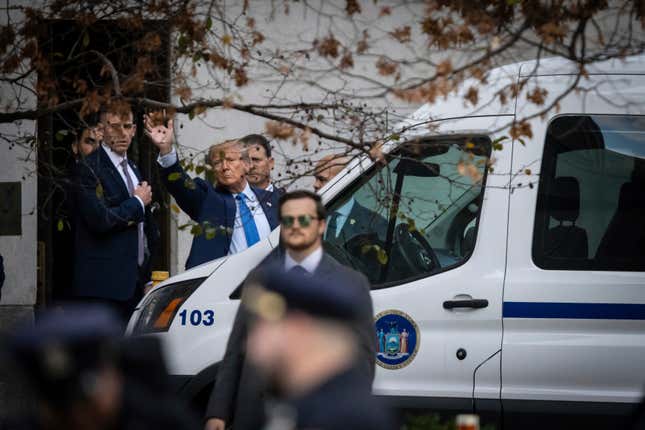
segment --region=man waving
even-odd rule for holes
[[[230,140],[211,146],[208,153],[208,161],[215,175],[216,184],[211,184],[200,178],[190,178],[180,165],[177,153],[173,146],[173,119],[168,120],[167,124],[154,124],[151,117],[146,116],[146,133],[159,150],[158,162],[161,168],[161,177],[166,187],[181,209],[200,225],[201,233],[194,236],[190,253],[186,263],[186,269],[223,256],[238,253],[264,239],[278,224],[278,195],[268,191],[258,189],[249,185],[246,178],[250,167],[248,152],[243,144],[236,140]]]

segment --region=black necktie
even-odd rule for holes
[[[329,219],[327,226],[326,232],[325,239],[329,240],[333,240],[337,238],[337,231],[336,233],[338,223],[338,219],[341,213],[337,212],[332,212],[328,219]]]

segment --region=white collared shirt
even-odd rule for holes
[[[172,147],[170,152],[164,155],[159,154],[157,158],[157,161],[160,166],[164,168],[168,168],[174,164],[178,161],[178,158],[177,153],[174,147]]]
[[[336,228],[335,237],[339,236],[341,230],[344,225],[347,221],[355,203],[355,199],[353,197],[334,212],[338,213],[336,221]],[[325,238],[327,234],[325,231]]]
[[[257,228],[260,241],[264,239],[271,233],[271,229],[268,220],[257,197],[247,182],[245,187],[241,194],[244,194],[246,203],[253,216]],[[236,198],[238,194],[233,194],[236,204],[236,211],[232,238],[229,250],[229,255],[235,254],[248,248],[240,213],[240,201]]]
[[[268,183],[270,184],[265,188],[265,191],[272,192],[274,192],[274,188],[275,189],[273,184],[272,183]]]
[[[106,153],[108,154],[109,158],[119,173],[124,185],[127,191],[128,188],[126,176],[121,164],[124,159],[127,159],[127,155],[122,156],[113,151],[111,148],[104,143],[101,144]],[[135,188],[139,184],[138,178],[135,173],[131,166],[127,163],[128,172]],[[141,198],[134,196],[139,202],[145,215],[145,206]]]
[[[284,265],[285,271],[289,271],[291,269],[296,266],[300,266],[312,275],[318,267],[322,259],[323,255],[323,247],[319,247],[304,259],[300,262],[295,261],[290,255],[288,251],[285,252],[285,258]]]

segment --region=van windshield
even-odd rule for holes
[[[391,286],[404,281],[431,275],[460,265],[471,255],[475,243],[478,216],[481,205],[491,145],[488,137],[471,136],[455,138],[431,139],[406,143],[387,157],[387,164],[372,168],[329,206],[325,239],[325,249],[341,262],[363,272],[375,287]]]

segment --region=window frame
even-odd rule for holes
[[[425,136],[409,140],[400,144],[390,152],[385,154],[386,160],[386,165],[382,166],[377,163],[373,163],[367,170],[357,177],[337,194],[330,199],[325,205],[327,211],[332,206],[349,195],[354,195],[357,189],[373,178],[375,173],[374,170],[381,168],[385,168],[405,147],[409,143],[424,143],[434,141],[444,141],[448,140],[453,141],[461,140],[465,142],[466,138],[484,138],[489,146],[486,157],[488,161],[492,158],[492,146],[493,140],[489,134],[481,133],[456,133],[454,134],[449,134]],[[482,203],[479,207],[475,216],[473,219],[476,220],[474,236],[473,251],[468,254],[464,259],[452,265],[443,267],[437,270],[379,284],[372,284],[370,281],[370,290],[377,290],[396,287],[402,285],[414,282],[418,280],[431,277],[460,267],[467,263],[474,255],[479,234],[481,215],[484,201],[489,170],[487,166],[484,169],[481,185],[482,190],[478,197]],[[388,217],[387,221],[389,226],[390,217]]]

